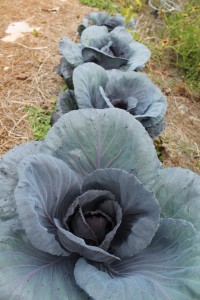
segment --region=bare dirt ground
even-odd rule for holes
[[[152,76],[152,80],[159,85],[163,92],[166,96],[168,101],[168,107],[166,117],[167,126],[165,130],[162,134],[162,144],[160,145],[163,151],[163,162],[166,167],[179,166],[190,169],[200,174],[200,99],[198,94],[192,92],[171,70],[168,70],[168,66],[163,66],[161,70],[154,69],[154,75]],[[157,72],[158,78],[154,79]]]
[[[81,5],[78,0],[50,0],[47,2],[39,0],[1,0],[0,7],[1,17],[0,24],[0,68],[1,72],[0,87],[0,156],[15,146],[33,139],[31,127],[27,119],[28,115],[24,109],[26,105],[38,105],[43,108],[50,108],[53,100],[57,97],[63,84],[63,80],[53,72],[54,67],[59,63],[60,57],[58,50],[59,41],[62,36],[66,36],[75,42],[77,39],[76,28],[82,21],[83,17],[95,9]],[[200,101],[199,96],[193,93],[178,79],[177,75],[164,64],[161,68],[151,60],[146,67],[151,78],[162,90],[166,95],[168,99],[167,126],[165,131],[162,135],[162,141],[160,146],[163,153],[164,165],[169,166],[180,166],[194,170],[196,172],[200,173]],[[18,39],[14,42],[3,42],[1,39],[6,36],[5,31],[9,24],[17,21],[27,21],[30,26],[34,28],[41,27],[34,35],[33,32],[25,33],[23,37]]]

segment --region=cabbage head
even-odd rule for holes
[[[79,44],[74,43],[66,37],[63,37],[60,42],[59,49],[62,56],[60,63],[56,69],[57,73],[63,77],[67,81],[69,80],[73,73],[74,68],[87,62],[93,62],[101,66],[107,70],[110,69],[120,69],[126,71],[131,71],[143,67],[150,57],[150,50],[144,45],[135,41],[131,33],[122,27],[117,27],[109,33],[107,27],[94,25],[85,29],[81,35],[81,39]]]
[[[78,26],[77,30],[80,36],[81,36],[82,32],[88,27],[92,25],[102,26],[106,26],[107,27],[109,32],[113,30],[115,27],[119,26],[127,28],[133,28],[135,24],[135,21],[132,17],[128,23],[124,22],[126,21],[126,17],[124,17],[119,13],[115,14],[117,15],[112,16],[105,12],[93,12],[84,18],[82,24]]]
[[[99,109],[112,108],[120,108],[125,110],[132,114],[135,118],[141,122],[152,138],[156,137],[162,132],[165,127],[165,122],[164,118],[167,107],[167,103],[166,99],[158,87],[157,88],[145,74],[140,72],[125,72],[118,70],[105,70],[101,67],[93,63],[86,63],[74,69],[73,78],[74,91],[67,90],[59,95],[56,107],[57,118],[73,109],[77,109],[77,105],[79,109],[88,108],[95,108]]]
[[[199,212],[200,208],[200,177],[190,171],[179,169],[164,169],[158,160],[152,141],[140,123],[128,113],[121,109],[82,109],[65,114],[49,131],[45,140],[38,143],[28,143],[15,148],[4,156],[0,162],[0,299],[19,300],[38,300],[89,299],[102,300],[107,299],[132,300],[161,299],[192,300],[200,298],[200,238],[199,234],[200,224]]]

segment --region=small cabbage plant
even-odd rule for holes
[[[76,102],[79,109],[88,108],[95,108],[99,109],[112,108],[114,107],[123,109],[132,114],[135,118],[141,122],[152,138],[157,137],[162,132],[165,127],[165,122],[164,118],[167,107],[167,102],[159,88],[157,88],[145,74],[140,72],[125,72],[118,70],[106,70],[99,66],[93,63],[86,63],[74,69],[73,78],[74,92],[69,90],[59,95],[56,107],[56,113],[58,118],[73,109],[77,108],[75,104]]]
[[[80,36],[82,34],[83,30],[92,25],[102,26],[106,26],[107,27],[109,32],[113,30],[115,27],[119,26],[127,28],[133,28],[135,24],[135,19],[131,18],[129,22],[126,22],[126,18],[124,17],[119,13],[115,14],[117,15],[112,16],[105,12],[93,12],[84,18],[82,24],[78,26],[77,30]]]
[[[60,63],[56,69],[57,73],[63,77],[66,81],[69,80],[72,75],[74,68],[87,62],[93,62],[101,66],[106,69],[120,69],[126,71],[131,71],[143,67],[150,57],[150,50],[144,45],[135,41],[131,33],[129,33],[124,27],[117,27],[109,33],[106,26],[97,26],[93,25],[85,29],[82,33],[80,43],[76,44],[64,36],[60,41],[59,50],[62,55]]]
[[[200,177],[192,172],[178,168],[170,169],[162,168],[151,140],[141,124],[127,112],[113,108],[104,110],[92,109],[82,109],[65,114],[50,130],[45,140],[38,143],[32,142],[15,148],[4,156],[0,162],[0,298],[12,300],[42,300],[46,299],[59,300],[67,299],[122,300],[167,300],[171,299],[182,300],[200,299],[200,220],[199,216],[200,206]]]

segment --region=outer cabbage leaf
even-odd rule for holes
[[[81,186],[77,177],[69,167],[61,161],[48,155],[39,154],[34,156],[29,156],[20,163],[18,169],[19,177],[19,181],[15,190],[15,195],[18,214],[20,220],[28,238],[34,247],[40,250],[56,255],[68,255],[68,252],[62,248],[56,238],[57,236],[57,231],[54,222],[54,218],[62,219],[64,216],[64,212],[71,203],[80,193]]]
[[[72,75],[73,71],[73,70],[72,66],[68,63],[64,57],[62,57],[60,62],[58,66],[54,68],[54,71],[58,72],[56,73],[65,78],[67,78]]]
[[[64,57],[62,57],[60,62],[58,66],[55,69],[56,73],[63,77],[64,78],[66,82],[68,87],[70,88],[74,87],[72,85],[71,79],[71,75],[72,77],[74,67],[71,66]],[[70,83],[70,87],[69,85]]]
[[[82,258],[76,263],[75,270],[75,279],[78,285],[91,297],[96,300],[112,299],[129,300],[135,299],[146,300],[147,298],[151,300],[167,300],[171,299],[182,300],[190,300],[199,299],[200,295],[200,238],[199,234],[190,223],[181,220],[167,219],[163,219],[154,239],[149,247],[138,255],[132,257],[113,264],[109,266],[101,267],[97,264],[92,264]]]
[[[75,110],[78,109],[77,104],[73,90],[67,89],[67,90],[59,94],[56,104],[56,111],[51,114],[51,118],[50,123],[51,127],[54,123],[56,123],[59,118],[64,114],[70,112],[71,110]]]
[[[162,119],[157,123],[154,125],[150,127],[145,127],[145,128],[152,139],[154,139],[161,134],[164,129],[165,129],[166,125],[165,119],[164,118]],[[143,124],[142,120],[141,123]]]
[[[119,26],[120,27],[116,27],[110,34],[111,39],[113,42],[117,42],[121,43],[120,42],[125,45],[126,45],[134,41],[134,38],[132,34],[124,28]],[[121,45],[117,46],[120,47],[120,46]]]
[[[71,255],[69,258],[60,256],[54,256],[38,250],[31,245],[21,231],[16,231],[14,232],[11,230],[14,220],[4,222],[0,222],[0,297],[2,300],[6,299],[13,300],[42,300],[46,299],[59,300],[76,300],[78,299],[85,300],[89,298],[83,291],[78,288],[73,276],[74,265],[77,259],[76,257]]]
[[[73,111],[61,117],[58,121],[49,131],[46,138],[40,148],[40,152],[55,156],[63,161],[82,178],[89,174],[93,171],[100,168],[118,168],[126,171],[135,174],[138,179],[149,187],[153,186],[157,172],[161,165],[157,157],[155,149],[149,136],[141,124],[137,121],[128,113],[122,110],[109,108],[101,110],[97,109],[84,109]]]
[[[76,67],[84,62],[82,58],[81,50],[81,46],[78,44],[73,43],[72,41],[65,37],[63,37],[60,42],[59,46],[59,50],[60,52],[66,60],[71,66]]]
[[[59,94],[56,105],[56,113],[59,119],[63,114],[64,114],[73,110],[77,109],[77,105],[75,97],[73,90],[68,90],[68,89],[62,93]]]
[[[161,216],[164,217],[178,218],[191,222],[197,230],[200,230],[200,219],[199,215],[200,209],[200,176],[189,170],[184,169],[180,168],[170,168],[166,169],[162,168],[164,169],[160,169],[159,174],[156,180],[154,191],[159,202],[161,209]]]
[[[105,12],[93,12],[95,13],[90,13],[85,19],[84,17],[82,24],[78,26],[77,30],[80,35],[81,35],[84,29],[91,25],[104,26],[106,26],[108,30],[108,31],[112,31],[115,27],[120,26],[122,26],[128,28],[133,27],[135,23],[135,21],[132,17],[130,21],[131,22],[125,23],[125,17],[118,13],[114,16],[111,16]]]
[[[108,80],[108,76],[103,68],[93,63],[87,63],[80,66],[75,69],[73,75],[74,89],[76,99],[78,106],[78,108],[97,108],[101,109],[103,108],[107,108],[108,106],[105,101],[101,94],[99,87],[101,86],[101,87],[105,88],[106,85]]]
[[[17,167],[19,163],[24,157],[28,155],[35,154],[38,152],[38,145],[42,142],[28,142],[30,143],[23,144],[14,148],[4,155],[0,160],[0,215],[0,219],[4,220],[12,218],[16,215],[16,208],[14,196],[14,190],[16,186],[18,180]]]
[[[110,39],[110,37],[107,28],[104,26],[98,27],[100,26],[92,26],[88,28],[84,31],[81,37],[81,43],[82,47],[93,47],[99,49],[103,48],[106,44],[107,45]]]
[[[151,55],[151,53],[149,49],[144,45],[138,42],[132,42],[130,45],[131,54],[128,62],[125,66],[120,69],[127,71],[131,71],[134,70],[138,68],[143,68],[145,64],[149,59]]]
[[[74,43],[66,37],[63,37],[60,42],[59,46],[59,50],[63,57],[62,57],[60,62],[58,66],[55,69],[56,72],[65,79],[67,84],[69,88],[73,88],[73,85],[71,81],[71,77],[73,72],[73,69],[79,65],[84,63],[84,61],[82,55],[82,48],[80,44],[76,44]]]

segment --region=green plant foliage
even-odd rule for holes
[[[87,5],[91,7],[96,7],[102,10],[105,10],[112,13],[117,12],[121,12],[122,9],[122,15],[127,16],[126,24],[127,23],[129,23],[131,18],[135,16],[137,14],[136,13],[140,12],[143,6],[143,0],[132,0],[134,1],[126,0],[117,0],[113,1],[109,0],[108,1],[104,0],[80,0],[81,3]]]
[[[164,46],[165,50],[173,54],[175,54],[175,65],[179,67],[184,71],[183,75],[189,82],[193,87],[200,88],[199,78],[200,74],[200,13],[200,5],[198,1],[192,1],[190,0],[185,7],[184,12],[174,12],[171,14],[164,14],[165,28],[165,35]]]
[[[128,7],[123,8],[121,12],[124,17],[126,17],[125,22],[127,25],[130,21],[131,19],[132,18],[136,16],[136,14],[132,6]]]
[[[97,7],[97,8],[106,10],[110,12],[116,12],[118,9],[118,5],[112,1],[110,0],[80,0],[81,3],[92,7]]]
[[[33,32],[32,32],[34,36],[34,37],[38,37],[38,33],[39,34],[37,29],[33,29]]]
[[[36,141],[37,140],[43,140],[45,137],[47,132],[50,128],[50,121],[51,115],[54,110],[55,104],[55,100],[52,105],[52,108],[48,109],[45,109],[39,106],[27,106],[25,107],[25,111],[29,113],[28,120],[29,121],[32,128],[32,133]]]
[[[121,7],[123,7],[122,14],[124,13],[125,15],[129,16],[129,14],[134,14],[140,12],[143,6],[143,1],[141,0],[136,0],[132,1],[128,0],[118,0],[120,4]]]
[[[164,145],[164,139],[160,136],[158,137],[154,140],[154,144],[157,154],[158,157],[161,162],[163,162],[165,158],[167,155],[167,151],[165,146]]]
[[[68,85],[64,84],[63,85],[61,88],[61,92],[65,92],[63,91],[67,90],[67,86]]]

